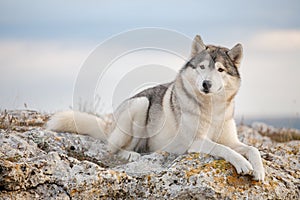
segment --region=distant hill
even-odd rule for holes
[[[243,117],[238,116],[236,119],[237,124],[241,124],[242,123],[248,125],[250,125],[254,122],[262,122],[273,126],[277,128],[290,128],[299,129],[300,131],[300,117],[294,117],[276,118],[270,118],[260,117],[254,118],[256,117],[250,118]]]

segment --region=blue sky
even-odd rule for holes
[[[239,41],[244,45],[245,55],[241,70],[243,79],[243,84],[237,100],[237,114],[241,115],[270,116],[298,116],[300,111],[300,94],[299,90],[300,60],[299,56],[300,48],[300,4],[298,0],[290,1],[193,1],[189,0],[183,1],[140,1],[136,0],[130,1],[32,1],[11,1],[0,1],[0,96],[0,109],[22,108],[24,103],[33,108],[40,110],[50,111],[66,109],[72,104],[72,93],[75,80],[82,64],[96,46],[113,35],[132,29],[144,27],[159,27],[178,31],[192,38],[197,34],[201,35],[205,42],[231,47]]]
[[[8,1],[1,1],[0,8],[1,38],[40,39],[85,39],[97,40],[108,37],[113,34],[132,28],[150,26],[174,29],[192,36],[200,32],[213,34],[212,36],[225,34],[234,36],[236,34],[251,32],[261,29],[293,29],[300,26],[300,12],[299,14],[300,5],[299,1],[270,1],[240,1],[236,0],[222,1],[193,1],[189,0],[183,1],[159,1],[155,0],[149,1],[141,1],[137,0],[127,1],[62,1],[57,0],[51,1],[19,1],[12,0]]]

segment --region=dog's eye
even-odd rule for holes
[[[202,69],[205,69],[205,66],[204,65],[200,65],[201,70]]]
[[[220,72],[223,72],[225,70],[222,68],[218,68],[219,73]]]

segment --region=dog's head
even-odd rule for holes
[[[228,97],[234,96],[237,92],[240,86],[240,77],[238,69],[239,68],[243,53],[242,52],[242,45],[240,44],[235,45],[232,49],[210,45],[205,45],[198,34],[194,39],[192,46],[191,59],[187,62],[182,71],[185,77],[189,80],[190,84],[196,86],[201,95],[211,95],[220,93],[221,91],[225,91]]]

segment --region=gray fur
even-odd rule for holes
[[[207,48],[207,50],[214,61],[215,62],[219,62],[223,64],[223,66],[225,66],[229,75],[234,76],[239,78],[240,76],[239,72],[238,71],[236,63],[234,63],[234,59],[233,61],[228,54],[229,51],[231,51],[227,48],[214,46],[212,45],[208,45]]]
[[[172,83],[161,84],[144,90],[130,98],[131,99],[142,97],[146,97],[147,98],[149,102],[149,107],[148,105],[146,124],[144,125],[147,125],[151,120],[151,116],[154,109],[157,110],[157,109],[160,110],[162,109],[162,104],[164,96],[167,90],[173,83],[171,82]]]

